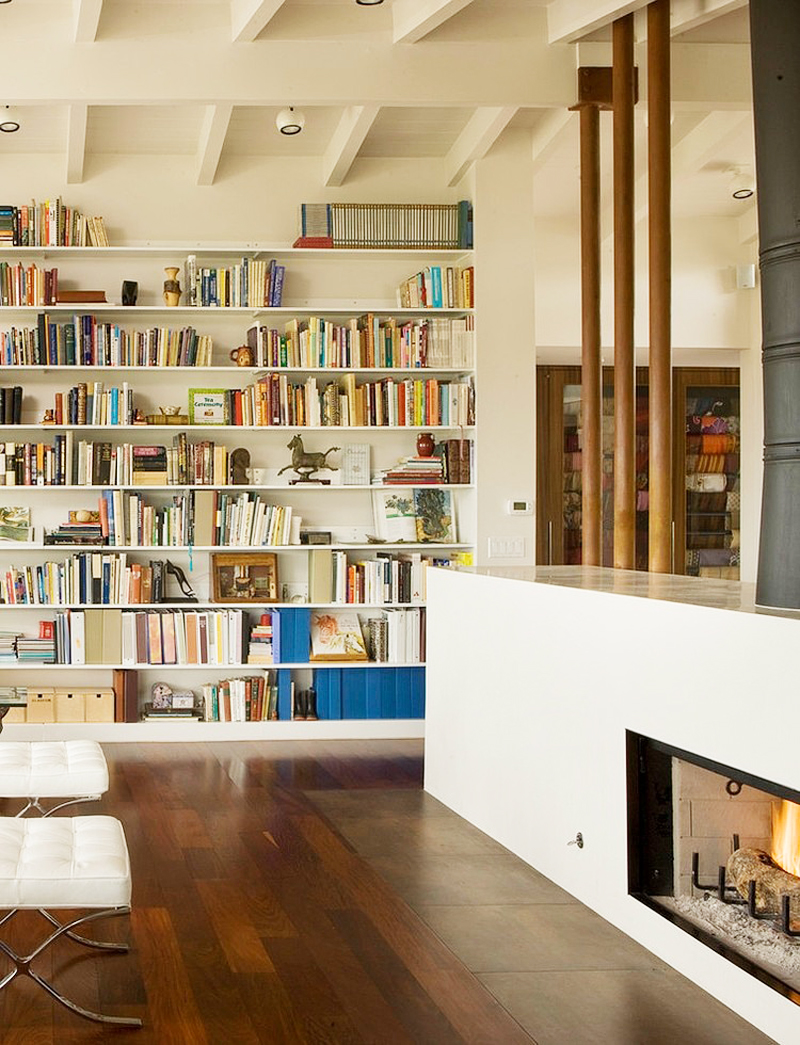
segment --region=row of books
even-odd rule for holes
[[[278,711],[278,683],[274,673],[265,672],[257,676],[246,676],[220,680],[203,686],[204,721],[239,722],[277,720],[279,716]]]
[[[256,365],[262,367],[333,368],[371,368],[470,367],[474,356],[474,320],[473,316],[404,320],[367,313],[343,323],[317,316],[289,320],[282,331],[255,323],[247,331],[247,343],[253,352]]]
[[[352,562],[346,551],[327,548],[314,548],[309,551],[309,599],[311,603],[366,604],[407,604],[423,602],[425,598],[425,570],[430,560],[419,553],[399,554],[378,552],[374,559],[360,558]]]
[[[16,385],[14,386],[6,386],[0,387],[0,424],[7,425],[21,423],[23,387]]]
[[[252,259],[245,257],[233,265],[220,267],[197,267],[196,255],[188,255],[185,264],[185,287],[190,305],[200,307],[237,307],[252,308],[281,307],[286,268],[274,259],[268,261]]]
[[[193,444],[185,443],[185,463],[179,468],[179,440],[172,446],[124,443],[117,446],[105,441],[75,440],[73,431],[55,434],[52,444],[41,442],[0,442],[0,486],[157,486],[194,484],[199,485],[226,485],[231,479],[228,449],[211,441],[203,441]]]
[[[48,561],[33,565],[8,566],[0,583],[0,603],[11,605],[134,605],[159,603],[166,600],[166,563],[162,560],[152,560],[147,564],[135,562],[128,563],[126,553],[79,552],[60,562]]]
[[[360,615],[362,628],[365,634],[368,654],[371,660],[377,663],[410,664],[425,662],[425,622],[426,612],[423,607],[415,607],[406,610],[390,609],[376,613],[372,611],[367,615]]]
[[[57,320],[45,313],[39,313],[36,328],[15,328],[0,333],[0,364],[7,366],[96,366],[194,366],[203,367],[212,365],[213,341],[211,336],[200,334],[191,326],[178,329],[153,327],[142,331],[125,329],[117,323],[100,321],[94,314],[77,314],[69,320]]]
[[[123,382],[121,386],[106,387],[103,382],[81,382],[65,392],[54,392],[54,405],[52,413],[53,423],[60,425],[64,424],[105,426],[112,425],[131,425],[134,419],[133,395],[129,383]]]
[[[474,266],[459,267],[432,265],[424,268],[401,282],[398,288],[398,305],[403,308],[474,308],[475,282]]]
[[[321,247],[390,248],[394,247],[453,248],[471,249],[473,245],[473,211],[470,201],[463,200],[455,203],[303,203],[300,207],[299,237],[294,246]]]
[[[109,246],[104,220],[101,216],[87,216],[73,208],[65,205],[61,198],[50,199],[38,203],[33,199],[30,204],[16,205],[12,204],[0,205],[0,245],[11,246]]]
[[[425,669],[420,666],[371,668],[355,671],[342,668],[316,669],[313,673],[313,685],[316,695],[317,714],[319,719],[410,719],[423,718],[425,709]],[[279,696],[279,711],[283,718],[283,710]]]
[[[23,306],[44,306],[56,304],[58,299],[58,269],[41,269],[35,264],[26,265],[19,263],[12,264],[6,261],[0,261],[0,305],[16,307]],[[2,225],[0,225],[0,244],[2,244]]]

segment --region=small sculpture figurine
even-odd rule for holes
[[[166,306],[177,307],[180,301],[181,289],[178,279],[179,267],[165,267],[164,271],[167,277],[163,285],[163,295]]]
[[[291,463],[278,471],[278,475],[291,468],[298,474],[299,478],[294,480],[290,480],[290,485],[302,482],[317,482],[323,484],[330,484],[330,479],[312,479],[310,475],[321,469],[338,470],[338,467],[330,465],[326,462],[327,455],[341,449],[333,446],[324,452],[305,452],[300,434],[296,434],[286,446],[292,451],[292,459]]]
[[[123,280],[121,290],[122,306],[136,306],[138,295],[138,282],[131,280]]]
[[[245,448],[236,448],[231,452],[230,459],[231,481],[233,485],[246,485],[248,481],[248,474],[250,466],[250,452]]]
[[[179,597],[168,595],[165,600],[169,602],[197,602],[197,597],[188,581],[182,568],[166,559],[165,567],[168,575],[175,577],[182,595]]]

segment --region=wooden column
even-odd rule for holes
[[[580,106],[581,262],[582,337],[582,560],[584,565],[602,565],[602,385],[600,307],[600,169],[599,110],[595,103]]]
[[[616,568],[635,569],[635,374],[633,325],[634,303],[634,177],[633,114],[634,92],[633,43],[633,15],[627,15],[613,22],[612,49],[613,56],[612,79],[613,112],[614,234],[614,405],[615,409],[614,466],[614,564]]]
[[[648,97],[649,291],[650,358],[649,391],[649,569],[653,572],[672,573],[672,515],[671,316],[671,185],[669,0],[654,0],[647,8]]]

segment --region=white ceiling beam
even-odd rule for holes
[[[565,42],[571,43],[625,15],[635,12],[646,5],[649,0],[554,0],[547,6],[548,38],[550,43]]]
[[[99,21],[103,5],[103,0],[73,0],[74,14],[74,40],[76,43],[95,42]]]
[[[670,29],[673,36],[696,28],[722,16],[747,6],[749,0],[671,0]]]
[[[393,32],[393,43],[414,43],[418,41],[473,2],[473,0],[394,0],[392,8]]]
[[[232,42],[253,42],[276,13],[284,5],[285,0],[231,0],[231,14]]]
[[[232,113],[233,106],[229,104],[207,106],[205,111],[198,149],[197,160],[197,184],[207,186],[213,184]]]
[[[483,107],[476,110],[445,157],[444,167],[449,185],[453,186],[459,181],[474,162],[483,158],[518,110],[516,106],[505,107]]]
[[[88,115],[88,105],[79,103],[74,103],[69,106],[68,113],[66,161],[66,184],[80,184],[84,178],[84,171]]]
[[[566,108],[548,111],[532,131],[532,156],[534,172],[539,169],[546,163],[548,157],[557,143],[562,131],[566,128],[574,114]]]
[[[350,106],[345,110],[322,158],[322,183],[326,186],[341,186],[345,179],[367,135],[379,112],[379,106]]]
[[[740,112],[711,112],[690,130],[672,149],[672,163],[673,179],[677,179],[695,174],[707,164],[718,158],[724,150],[726,142],[739,136],[744,126],[752,122],[751,117]]]

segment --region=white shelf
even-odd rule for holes
[[[97,609],[120,609],[126,611],[185,610],[185,611],[235,609],[254,610],[298,608],[342,610],[355,611],[420,608],[426,606],[425,602],[403,603],[327,603],[251,602],[224,603],[206,602],[165,602],[158,603],[19,603],[0,603],[0,612],[5,611],[25,610],[40,611],[74,609],[78,610]]]
[[[278,366],[272,367],[237,367],[229,364],[212,366],[169,366],[161,367],[130,365],[80,364],[10,364],[4,367],[7,372],[26,372],[34,374],[89,372],[150,374],[163,381],[165,375],[217,373],[235,374],[247,377],[258,377],[267,373],[344,375],[348,374],[367,375],[405,375],[470,374],[473,370],[472,366],[458,367],[297,367]],[[139,425],[140,428],[152,427],[148,425]]]
[[[257,259],[262,256],[279,257],[362,260],[371,259],[428,259],[433,260],[444,259],[473,258],[474,251],[470,248],[438,248],[418,247],[369,249],[365,248],[298,248],[286,243],[262,243],[257,241],[241,243],[176,243],[168,244],[146,241],[140,243],[103,247],[49,246],[4,246],[0,251],[0,257],[11,257],[111,259],[117,257],[162,257],[166,255],[181,255],[181,264],[189,254],[216,257],[246,256]]]
[[[25,422],[18,424],[0,424],[0,430],[7,432],[32,430],[87,432],[100,431],[127,432],[170,431],[176,434],[181,431],[204,432],[239,432],[246,431],[290,433],[297,431],[341,432],[346,431],[368,432],[383,431],[453,431],[472,428],[474,426],[446,425],[402,425],[361,426],[261,425],[214,425],[208,424],[146,425],[46,424],[39,422]]]
[[[379,316],[418,317],[445,315],[466,315],[474,313],[474,308],[463,306],[424,308],[403,307],[384,301],[359,301],[337,301],[323,305],[315,305],[304,301],[278,306],[192,306],[188,305],[168,306],[158,304],[126,306],[112,302],[63,303],[48,305],[0,305],[0,315],[7,313],[34,314],[102,314],[148,315],[152,314],[193,315],[236,315],[254,318],[271,315],[295,317],[299,312],[321,315],[339,314],[352,317],[357,314],[372,313]]]
[[[260,722],[228,723],[196,721],[115,723],[6,723],[0,739],[17,741],[91,739],[102,743],[129,742],[202,742],[239,740],[360,739],[384,739],[419,738],[424,736],[424,721],[420,719],[337,719],[311,721],[293,720]]]
[[[232,663],[224,664],[155,664],[147,663],[125,664],[81,664],[47,663],[32,661],[12,664],[6,663],[0,664],[0,672],[23,670],[28,673],[32,670],[49,672],[62,671],[110,671],[123,669],[141,671],[210,671],[223,673],[280,669],[307,669],[320,668],[324,669],[343,668],[361,670],[368,668],[398,668],[425,667],[424,662],[396,662],[350,661],[320,661],[286,662],[267,664]]]
[[[301,552],[318,549],[353,551],[364,550],[414,551],[439,550],[446,551],[472,547],[471,542],[434,543],[430,542],[403,542],[397,543],[365,541],[327,544],[273,545],[250,546],[242,545],[145,545],[53,544],[18,542],[0,543],[0,554],[7,549],[17,551],[47,551],[56,549],[94,553],[136,552],[140,553],[163,552],[228,552],[249,554],[255,552]]]

